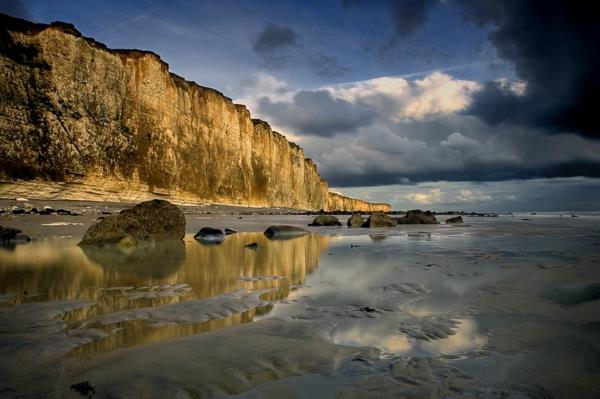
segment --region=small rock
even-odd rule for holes
[[[387,227],[397,227],[397,221],[391,217],[381,212],[373,212],[369,217],[366,222],[363,223],[362,227],[370,228]]]
[[[309,226],[342,226],[342,224],[338,219],[337,217],[330,215],[318,215]]]
[[[265,236],[270,239],[286,239],[293,238],[309,234],[309,231],[303,229],[295,226],[281,225],[273,225],[266,229],[264,233]]]
[[[92,397],[94,396],[96,392],[94,388],[90,385],[89,381],[84,381],[86,382],[82,382],[74,384],[70,386],[70,389],[74,390],[84,396],[88,397]]]
[[[350,228],[357,228],[361,227],[364,223],[365,221],[361,214],[357,213],[354,213],[348,220],[346,225]]]
[[[24,208],[16,206],[13,206],[11,210],[11,213],[14,214],[25,214],[26,212],[26,210]]]
[[[27,235],[21,232],[21,230],[12,228],[5,228],[0,225],[0,246],[6,246],[11,247],[17,244],[24,244],[30,242],[31,238]]]
[[[463,221],[462,216],[458,216],[450,218],[445,221],[446,224],[456,224],[463,223]]]
[[[224,233],[226,234],[224,235],[229,235],[238,233],[238,231],[234,229],[229,228],[225,228]]]
[[[218,244],[222,243],[225,239],[225,234],[219,229],[208,227],[203,227],[195,234],[194,238],[202,243],[207,244]]]
[[[245,248],[247,248],[253,250],[257,250],[258,248],[258,243],[254,242],[253,242],[251,243],[250,243],[246,245],[245,244]]]

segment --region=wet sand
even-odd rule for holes
[[[74,245],[101,211],[116,212],[120,205],[72,204],[62,207],[81,212],[81,216],[37,215],[0,215],[0,225],[20,228],[36,240],[29,244],[0,250],[0,397],[82,397],[71,385],[88,381],[95,397],[183,397],[314,398],[421,397],[490,398],[595,398],[600,390],[600,214],[580,214],[577,219],[556,214],[506,215],[495,218],[465,218],[465,225],[416,225],[387,229],[307,228],[313,217],[287,214],[265,215],[265,210],[186,208],[187,236],[181,245],[158,245],[140,252],[85,251]],[[314,234],[285,241],[270,241],[260,233],[271,224],[302,225]],[[204,246],[191,238],[203,225],[240,230],[220,245]],[[256,251],[244,247],[250,242],[259,244]]]

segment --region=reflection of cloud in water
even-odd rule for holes
[[[366,346],[375,347],[387,352],[398,354],[414,356],[436,356],[440,354],[457,354],[466,353],[481,348],[487,341],[486,335],[480,332],[475,321],[471,319],[461,319],[455,330],[455,334],[442,339],[427,341],[412,339],[392,328],[394,321],[374,320],[370,319],[366,322],[356,323],[348,327],[342,325],[331,332],[334,343],[353,346]]]

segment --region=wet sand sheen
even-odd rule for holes
[[[432,226],[375,231],[370,236],[343,229],[315,229],[328,235],[315,234],[285,241],[268,241],[260,232],[232,235],[221,245],[205,246],[188,238],[179,246],[158,246],[144,253],[84,252],[67,239],[43,240],[8,251],[0,251],[0,385],[12,389],[15,395],[68,396],[71,383],[89,380],[99,397],[160,396],[206,397],[239,394],[251,397],[314,397],[314,386],[326,397],[475,397],[489,395],[516,397],[591,397],[599,390],[600,370],[597,360],[600,318],[596,289],[600,279],[596,220],[539,219],[528,225],[510,220],[478,221],[467,227]],[[243,247],[252,241],[260,244],[255,251]],[[22,366],[17,370],[10,366],[16,362]]]

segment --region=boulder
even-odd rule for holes
[[[342,224],[338,219],[337,217],[330,215],[318,215],[309,226],[342,226]]]
[[[299,227],[286,225],[273,225],[266,229],[264,233],[265,236],[270,239],[288,239],[297,237],[305,235],[311,233],[306,230]]]
[[[400,216],[402,217],[395,218],[396,221],[398,225],[402,224],[407,224],[407,221],[406,216]]]
[[[176,206],[167,201],[155,199],[150,201],[143,202],[134,206],[133,208],[121,211],[121,215],[130,217],[140,222],[155,241],[174,240],[183,240],[185,233],[186,222],[183,212]]]
[[[463,223],[463,221],[462,216],[458,216],[450,218],[445,221],[446,224],[454,224]]]
[[[238,231],[234,229],[229,228],[225,228],[224,233],[226,234],[224,235],[229,235],[238,233]]]
[[[411,210],[407,212],[405,217],[406,219],[406,224],[438,224],[434,214],[430,211]]]
[[[377,228],[382,227],[393,227],[397,226],[397,221],[393,218],[381,212],[373,212],[362,226],[363,227]]]
[[[124,210],[117,215],[108,216],[94,224],[87,230],[79,245],[92,245],[119,244],[127,246],[137,245],[143,242],[176,240],[181,241],[185,234],[185,218],[182,211],[176,206],[164,200],[154,200],[141,203],[130,209]]]
[[[361,227],[364,223],[365,221],[361,214],[355,213],[349,218],[347,222],[347,226],[351,228],[357,228]]]
[[[225,236],[224,232],[219,229],[208,227],[203,227],[195,234],[194,238],[202,243],[207,244],[220,244],[225,240]]]
[[[245,244],[245,248],[253,250],[257,250],[258,248],[258,244],[257,242],[254,242],[250,243],[246,245]]]
[[[120,244],[126,246],[130,246],[138,244],[145,241],[151,241],[151,235],[139,221],[130,217],[122,215],[109,216],[90,226],[79,243],[80,246],[93,245]]]

